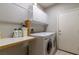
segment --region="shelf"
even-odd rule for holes
[[[0,39],[0,49],[6,48],[17,44],[20,43],[28,41],[34,39],[36,37],[27,36],[26,37],[14,38],[8,38]]]

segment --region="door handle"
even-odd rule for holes
[[[61,30],[58,31],[61,32]]]
[[[57,31],[59,32],[59,35],[61,35],[61,30]]]

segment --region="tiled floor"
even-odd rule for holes
[[[63,51],[57,50],[58,51],[54,54],[57,55],[74,55]]]

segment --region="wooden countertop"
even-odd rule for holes
[[[18,43],[20,43],[25,42],[25,41],[34,39],[36,37],[27,36],[26,37],[14,38],[8,38],[0,39],[0,49],[6,48],[17,44]]]

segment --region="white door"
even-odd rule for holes
[[[77,10],[75,11],[66,13],[60,16],[59,17],[59,32],[58,36],[59,36],[58,42],[59,48],[60,49],[70,52],[77,54],[79,54],[79,11]]]

